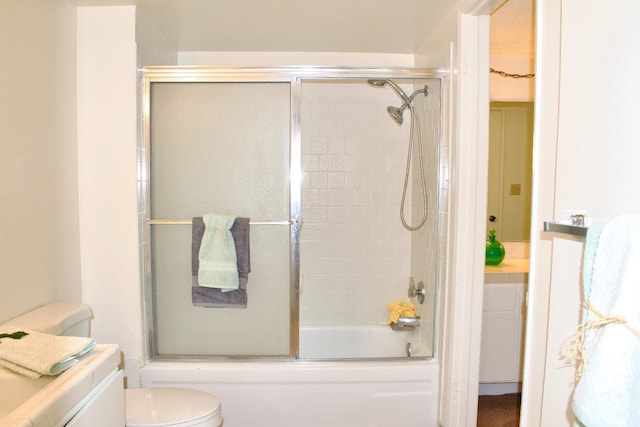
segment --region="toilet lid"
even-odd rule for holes
[[[157,426],[168,426],[184,423],[191,426],[190,422],[201,421],[215,417],[220,411],[220,401],[211,394],[191,389],[159,387],[157,388],[141,388],[125,390],[126,395],[126,426],[132,427]]]

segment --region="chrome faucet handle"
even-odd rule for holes
[[[411,277],[409,281],[408,297],[411,298],[416,297],[418,302],[424,305],[425,295],[424,285],[422,281],[418,282],[417,288],[416,286],[412,277]]]

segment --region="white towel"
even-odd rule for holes
[[[46,334],[12,325],[5,324],[0,327],[0,334],[12,335],[17,338],[6,337],[0,338],[0,365],[26,376],[33,378],[38,378],[43,375],[56,375],[64,371],[78,362],[78,358],[93,349],[96,343],[93,338],[60,336]],[[15,332],[24,332],[27,334],[23,336]]]
[[[198,286],[216,288],[224,291],[231,291],[239,288],[239,281],[235,243],[231,231],[236,216],[216,214],[205,214],[203,218],[205,229],[199,252]]]
[[[583,371],[575,390],[573,402],[574,412],[579,422],[588,427],[628,427],[640,425],[640,332],[640,215],[622,215],[604,224],[590,227],[587,237],[583,270],[585,301],[592,308],[585,311],[584,320],[586,324],[605,323],[598,328],[587,329],[584,342]],[[620,323],[611,322],[612,318],[617,316]]]

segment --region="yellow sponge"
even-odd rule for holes
[[[390,312],[389,316],[388,323],[396,323],[400,317],[415,317],[415,311],[414,304],[401,301],[399,302],[390,303],[387,307]]]

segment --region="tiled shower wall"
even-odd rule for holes
[[[386,112],[387,105],[401,106],[400,100],[390,88],[378,88],[367,85],[364,81],[346,82],[304,82],[302,88],[302,109],[301,113],[303,178],[301,207],[304,224],[301,233],[301,281],[300,322],[304,325],[385,324],[388,316],[387,305],[394,301],[406,300],[409,275],[432,275],[436,241],[435,236],[438,164],[438,142],[433,127],[439,128],[439,100],[431,102],[438,108],[438,117],[423,121],[423,134],[432,136],[425,138],[425,146],[433,146],[425,151],[430,212],[427,228],[413,234],[404,229],[398,217],[406,162],[410,123],[410,112],[405,110],[405,124],[399,127]],[[414,181],[408,191],[406,203],[407,220],[412,224],[419,220],[422,207],[419,189]],[[421,118],[425,115],[425,102],[416,98],[416,105],[421,106]],[[432,286],[434,278],[416,277]],[[404,85],[405,92],[411,94],[413,86]],[[412,175],[418,172],[417,163]],[[417,207],[412,209],[412,198]]]

